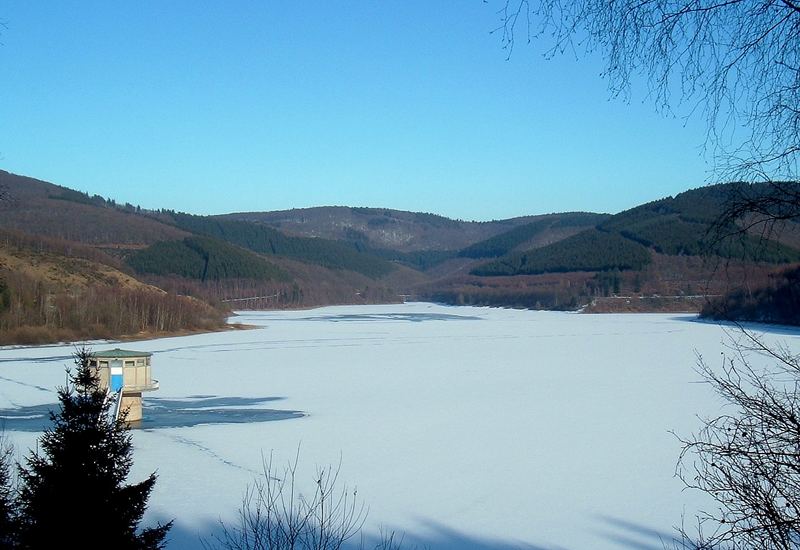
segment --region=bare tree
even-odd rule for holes
[[[359,533],[366,517],[366,507],[357,497],[357,491],[337,487],[339,468],[330,467],[318,470],[315,477],[313,490],[310,496],[303,494],[297,484],[298,453],[294,460],[280,471],[274,466],[272,457],[263,461],[263,474],[247,490],[238,513],[239,519],[235,525],[221,524],[222,530],[207,546],[235,550],[336,550]]]
[[[678,474],[688,487],[699,489],[711,496],[716,503],[716,509],[704,511],[698,518],[698,534],[694,545],[698,548],[762,548],[787,549],[800,547],[800,356],[793,356],[788,349],[768,346],[754,333],[741,329],[721,367],[716,369],[699,359],[700,374],[725,401],[727,409],[724,414],[704,420],[702,430],[690,438],[681,439],[684,446],[679,463]],[[767,369],[753,368],[751,360],[753,354],[767,355],[774,366]]]
[[[238,512],[238,519],[232,524],[221,521],[221,532],[202,542],[205,549],[234,550],[340,550],[352,539],[358,538],[358,544],[349,547],[365,548],[366,542],[362,530],[367,514],[366,506],[358,497],[357,490],[339,486],[340,466],[317,469],[310,495],[302,493],[297,477],[299,450],[293,461],[281,469],[274,465],[272,456],[263,461],[262,474],[246,491]],[[370,544],[376,550],[402,550],[404,546],[403,536],[391,531],[381,531],[377,540]]]
[[[719,179],[768,180],[795,179],[800,141],[800,3],[790,0],[505,0],[499,3],[500,24],[497,30],[510,54],[521,35],[528,41],[548,39],[547,54],[551,56],[569,50],[600,51],[605,59],[604,75],[613,96],[628,96],[633,75],[643,75],[648,82],[650,94],[658,107],[667,112],[679,110],[687,114],[703,113],[708,123],[708,143],[713,149]]]

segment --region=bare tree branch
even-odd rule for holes
[[[705,492],[717,502],[717,508],[702,512],[698,518],[698,548],[796,548],[800,542],[800,360],[785,348],[768,346],[759,336],[738,326],[738,337],[731,336],[728,353],[719,367],[711,367],[702,358],[698,358],[698,372],[725,402],[728,410],[719,416],[703,419],[703,428],[690,438],[679,438],[683,446],[677,473],[687,486]],[[751,363],[752,354],[764,355],[775,362],[769,370],[755,369]]]
[[[796,178],[800,138],[800,7],[791,0],[621,0],[610,2],[603,0],[505,0],[499,12],[502,45],[511,53],[523,28],[526,40],[549,38],[546,54],[551,56],[577,47],[586,51],[601,51],[605,60],[604,76],[613,96],[628,97],[632,75],[643,75],[647,80],[651,96],[658,108],[665,112],[678,110],[704,113],[708,130],[706,145],[713,154],[718,179],[755,181]]]

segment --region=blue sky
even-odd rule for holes
[[[547,60],[542,55],[544,45],[518,43],[511,59],[491,30],[498,25],[501,0],[433,2],[423,0],[347,1],[82,1],[36,2],[11,0],[0,3],[0,19],[5,25],[0,38],[0,168],[149,208],[168,208],[202,214],[326,205],[375,206],[437,213],[455,218],[483,220],[550,212],[580,210],[613,212],[708,183],[710,167],[703,152],[704,121],[659,115],[642,86],[634,86],[629,103],[609,96],[600,57],[566,55]]]

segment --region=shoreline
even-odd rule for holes
[[[539,310],[489,305],[460,305],[432,302],[404,302],[408,303],[421,303],[449,307],[471,307],[497,309],[509,309],[521,311],[532,311],[563,313],[572,313],[590,316],[622,315],[637,316],[665,314],[686,315],[696,315],[694,322],[744,328],[749,330],[796,335],[800,334],[800,326],[750,321],[727,321],[700,317],[698,311],[653,311],[631,310],[612,311],[558,310]],[[265,326],[240,323],[227,323],[215,329],[188,329],[166,332],[150,332],[105,339],[101,338],[93,339],[89,338],[66,341],[55,341],[40,343],[13,343],[0,345],[0,351],[17,349],[54,347],[70,345],[81,346],[111,345],[116,343],[135,342],[233,331],[263,329]],[[390,303],[360,304],[339,304],[292,308],[249,310],[238,310],[255,312],[306,311],[328,307],[389,306],[399,304],[391,301]],[[235,313],[227,319],[236,317]]]
[[[223,332],[239,330],[249,330],[259,328],[263,328],[252,325],[242,324],[233,324],[226,322],[225,324],[215,329],[184,329],[175,331],[157,332],[146,332],[133,335],[124,335],[108,341],[130,342],[154,339],[188,336],[199,334],[203,334]]]
[[[134,342],[148,340],[241,330],[251,330],[263,327],[241,323],[231,323],[230,320],[236,318],[238,314],[234,311],[227,316],[224,324],[214,328],[183,329],[174,331],[158,332],[146,332],[122,335],[110,338],[81,338],[73,340],[57,340],[41,342],[9,343],[0,345],[0,350],[34,347],[43,347],[97,343]],[[637,308],[623,307],[615,308],[597,307],[598,303],[569,312],[591,315],[625,314],[629,315],[646,314],[691,314],[698,315],[698,320],[708,322],[721,322],[699,317],[699,311],[688,308],[652,307]],[[259,311],[270,312],[293,311],[308,311],[325,307],[348,306],[389,306],[415,302],[384,302],[386,303],[328,304],[289,308],[242,310],[236,311]],[[536,311],[551,311],[500,305],[480,304],[466,304],[460,305],[441,302],[428,302],[423,300],[419,302],[452,307],[482,307]],[[792,331],[799,328],[791,325],[782,325],[766,323],[742,323],[774,328],[784,328]],[[616,300],[605,298],[604,305],[614,301],[620,304],[624,301],[630,302],[631,297],[616,297]]]
[[[259,328],[263,328],[252,325],[226,323],[215,329],[183,329],[174,331],[154,332],[145,332],[134,334],[129,334],[108,338],[83,338],[72,340],[61,340],[31,343],[10,343],[0,344],[0,350],[71,345],[81,346],[79,345],[109,344],[127,342],[135,342],[149,340],[205,334],[241,330],[249,330]]]
[[[155,332],[142,332],[134,334],[124,334],[106,338],[100,337],[88,337],[65,340],[61,339],[21,342],[12,342],[0,344],[0,350],[33,347],[73,345],[80,345],[92,342],[98,343],[133,342],[155,339],[159,339],[238,330],[249,330],[261,327],[239,323],[231,323],[230,319],[237,317],[236,311],[261,311],[270,312],[293,311],[309,311],[325,307],[348,306],[389,306],[415,302],[393,302],[365,303],[351,303],[323,304],[298,307],[289,307],[270,309],[239,310],[233,311],[226,318],[224,323],[218,327],[209,328],[182,329],[173,331]],[[486,307],[502,309],[512,309],[536,311],[549,311],[490,304],[451,304],[443,302],[430,302],[422,300],[420,302],[451,307]],[[586,311],[580,310],[570,310],[577,313],[595,314],[618,313],[675,313],[675,311],[602,311]]]

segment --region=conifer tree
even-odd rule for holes
[[[100,386],[97,374],[90,366],[90,352],[82,348],[75,355],[76,370],[69,374],[68,384],[58,390],[60,411],[51,413],[52,427],[41,436],[39,450],[31,452],[26,460],[27,466],[19,466],[20,547],[25,548],[56,548],[71,540],[80,548],[157,549],[164,547],[164,540],[172,522],[137,532],[139,523],[145,511],[148,498],[156,480],[155,474],[136,484],[125,484],[132,464],[132,449],[131,436],[123,418],[114,418],[113,404],[106,390]]]
[[[14,488],[12,482],[12,461],[13,449],[0,435],[0,548],[13,548],[15,544],[17,531],[17,522],[16,505],[14,495]]]

